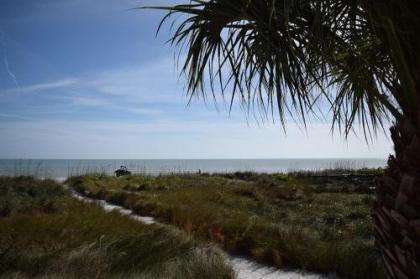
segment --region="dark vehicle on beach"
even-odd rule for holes
[[[117,177],[128,175],[131,175],[131,173],[132,172],[128,171],[127,167],[122,165],[119,169],[115,170],[115,172],[114,172]]]

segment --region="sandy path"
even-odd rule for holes
[[[338,279],[338,277],[334,275],[322,275],[281,270],[274,267],[266,266],[244,258],[226,254],[225,256],[235,271],[238,279]],[[131,211],[120,206],[113,205],[103,200],[95,200],[84,197],[77,193],[73,192],[74,197],[85,202],[96,203],[107,211],[111,211],[115,210],[133,219],[148,225],[159,223],[152,217],[146,217],[135,214]]]

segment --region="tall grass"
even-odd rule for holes
[[[9,212],[0,218],[0,278],[201,278],[234,278],[233,270],[225,263],[223,256],[217,248],[196,241],[182,231],[159,225],[146,226],[121,215],[117,212],[107,212],[93,204],[86,204],[71,197],[70,193],[53,181],[42,181],[27,177],[0,178],[1,205],[4,209],[4,201],[9,201],[7,207]],[[50,210],[50,203],[59,205]]]
[[[162,221],[175,225],[199,239],[203,239],[218,243],[228,251],[248,255],[257,260],[281,267],[295,267],[318,272],[335,272],[347,278],[383,278],[379,254],[374,248],[373,227],[369,210],[374,197],[358,188],[370,185],[368,180],[361,185],[360,179],[353,179],[330,178],[326,181],[285,175],[258,175],[254,173],[236,173],[231,176],[207,175],[136,176],[120,178],[92,175],[70,178],[68,183],[82,194],[127,207],[140,214],[154,216]],[[333,184],[339,184],[335,190]]]
[[[7,217],[13,214],[24,214],[51,213],[60,211],[65,207],[66,203],[69,199],[69,193],[62,188],[62,186],[51,180],[38,180],[32,177],[24,176],[17,177],[0,177],[0,217]]]

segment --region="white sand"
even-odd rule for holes
[[[265,266],[245,258],[235,257],[229,255],[228,258],[231,265],[235,271],[238,279],[302,279],[339,279],[334,275],[320,275],[300,272],[292,271],[287,271],[278,269],[274,267]]]

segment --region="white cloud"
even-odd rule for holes
[[[174,67],[173,59],[165,57],[156,60],[152,63],[148,63],[137,66],[116,69],[75,77],[42,83],[35,84],[18,88],[11,88],[0,90],[1,93],[6,94],[25,93],[27,94],[32,93],[45,92],[49,90],[58,89],[53,92],[70,93],[79,92],[84,93],[95,94],[97,98],[106,98],[110,96],[125,98],[129,98],[134,101],[140,101],[150,103],[157,103],[161,102],[172,103],[185,103],[187,99],[182,100],[183,92],[182,82],[178,81],[177,73]]]
[[[88,96],[55,96],[55,98],[59,100],[63,100],[69,105],[76,108],[99,108],[105,111],[114,110],[129,112],[134,114],[143,115],[156,115],[162,111],[155,109],[141,108],[133,106],[125,105],[126,106],[116,104],[110,100],[105,98],[96,97]]]
[[[69,78],[71,79],[66,79],[45,83],[33,84],[33,85],[15,88],[11,88],[2,90],[0,92],[7,94],[26,93],[30,93],[41,92],[46,90],[62,88],[67,88],[72,85],[76,84],[78,80],[73,78]]]
[[[27,117],[20,115],[16,114],[12,114],[0,113],[0,117],[8,118],[11,119],[28,120],[33,120],[33,118]]]
[[[157,60],[151,63],[147,63],[136,67],[131,67],[103,72],[89,77],[85,82],[87,87],[91,87],[101,93],[116,96],[126,97],[141,101],[158,103],[161,102],[182,102],[183,89],[181,81],[178,81],[177,73],[174,67],[174,62],[172,58],[164,57]]]
[[[367,146],[363,139],[351,136],[346,143],[341,136],[331,136],[328,125],[319,124],[310,126],[307,134],[299,129],[294,125],[287,125],[288,135],[284,135],[279,126],[267,125],[259,127],[235,122],[216,123],[201,121],[159,121],[139,123],[132,122],[66,121],[25,122],[15,123],[0,123],[0,157],[8,157],[21,158],[29,157],[78,158],[309,158],[329,158],[333,157],[350,158],[385,158],[392,151],[390,142],[384,135],[380,135],[374,145]]]
[[[387,157],[391,151],[391,142],[381,133],[375,143],[369,146],[365,143],[363,137],[357,138],[352,134],[347,142],[339,135],[331,136],[329,124],[313,124],[308,126],[308,133],[292,124],[286,125],[287,136],[284,135],[280,125],[265,124],[258,127],[252,119],[249,126],[244,120],[246,116],[241,112],[239,117],[217,114],[212,107],[207,110],[202,104],[193,104],[190,110],[183,115],[187,99],[170,58],[160,58],[153,63],[113,70],[24,87],[18,90],[14,88],[1,91],[3,93],[30,93],[49,92],[45,96],[56,102],[60,99],[63,107],[54,106],[55,114],[49,116],[49,120],[38,120],[21,118],[20,122],[0,122],[0,157],[24,158],[29,157],[80,158],[304,158],[349,157]],[[148,122],[131,120],[122,121],[112,120],[112,116],[94,121],[66,120],[62,116],[64,111],[68,112],[66,117],[72,119],[71,109],[74,107],[88,110],[93,107],[108,110],[126,111],[138,115],[149,115]],[[45,104],[45,111],[52,109],[50,104]],[[361,131],[356,129],[357,134],[362,135]]]
[[[183,91],[174,68],[172,58],[161,58],[152,63],[148,63],[137,66],[127,67],[89,74],[84,74],[80,76],[42,83],[34,84],[28,86],[17,88],[0,89],[0,94],[9,95],[22,100],[18,103],[31,105],[25,101],[27,94],[37,94],[42,93],[43,103],[32,107],[27,111],[31,116],[43,114],[41,110],[50,111],[52,106],[56,110],[68,111],[75,108],[87,110],[94,107],[108,113],[111,109],[120,112],[131,113],[135,115],[157,115],[163,113],[158,105],[173,106],[184,110],[188,99],[183,97]],[[171,108],[166,107],[165,114],[171,114]]]

